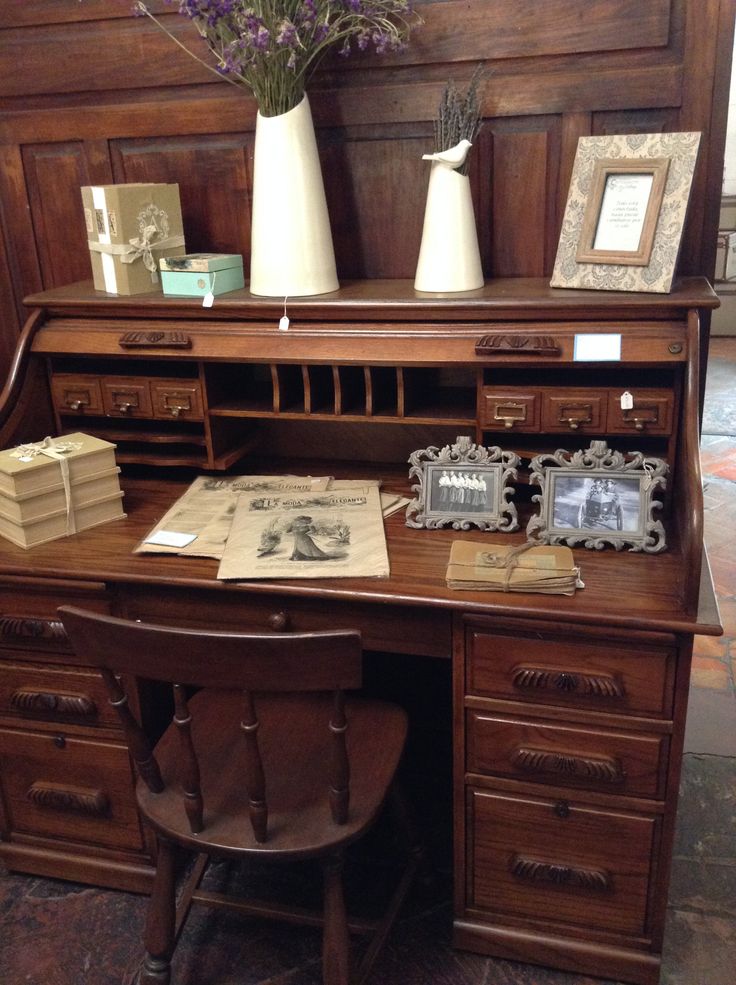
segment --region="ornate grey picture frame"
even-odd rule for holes
[[[520,462],[519,456],[512,452],[503,451],[497,446],[488,448],[473,443],[469,437],[459,436],[455,443],[439,449],[433,446],[413,452],[409,458],[410,468],[409,478],[418,480],[411,490],[418,495],[407,507],[406,526],[417,528],[438,528],[449,526],[457,530],[467,530],[473,527],[490,531],[512,531],[519,528],[515,504],[509,501],[514,492],[509,480],[517,478],[517,468]]]
[[[701,134],[697,132],[583,137],[579,139],[551,283],[551,287],[668,293],[674,276]]]
[[[531,518],[527,526],[527,537],[540,543],[578,545],[601,550],[608,544],[618,550],[628,545],[630,551],[656,553],[666,548],[665,530],[660,520],[654,518],[654,511],[663,505],[653,495],[666,487],[667,463],[658,458],[646,457],[639,452],[623,453],[609,449],[605,441],[593,441],[588,449],[571,452],[561,449],[552,454],[541,454],[531,460],[530,482],[539,486],[542,491],[531,499],[540,504],[540,512]]]

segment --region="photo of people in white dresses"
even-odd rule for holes
[[[641,526],[641,477],[612,476],[598,475],[591,477],[576,475],[554,475],[552,489],[553,513],[551,526],[555,529],[569,529],[617,531],[630,533],[639,531]]]
[[[473,466],[462,466],[448,467],[432,465],[427,468],[430,491],[428,511],[437,513],[476,514],[494,515],[497,513],[496,496],[498,477],[496,468]]]

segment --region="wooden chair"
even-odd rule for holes
[[[386,703],[345,697],[343,691],[361,686],[362,643],[358,631],[263,634],[194,631],[128,621],[64,606],[58,610],[79,663],[99,669],[121,721],[138,771],[137,796],[141,816],[157,835],[157,866],[144,937],[146,950],[139,977],[140,985],[168,985],[173,951],[192,902],[234,907],[242,912],[323,926],[323,980],[326,985],[351,985],[364,982],[410,884],[421,854],[414,848],[383,919],[347,923],[341,876],[343,850],[369,830],[391,790],[406,738],[407,724],[404,710]],[[277,861],[316,858],[323,862],[324,913],[294,911],[284,906],[248,901],[198,889],[210,857],[240,859],[251,857]],[[173,684],[174,720],[155,746],[130,711],[118,674]],[[175,904],[175,849],[180,846],[199,856]],[[348,929],[374,933],[356,973],[349,972]]]

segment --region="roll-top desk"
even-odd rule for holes
[[[82,284],[35,295],[0,408],[2,446],[81,429],[116,442],[128,518],[26,551],[0,541],[0,857],[12,869],[137,890],[149,887],[151,848],[136,814],[128,756],[95,677],[76,667],[55,611],[62,602],[85,605],[131,618],[244,629],[359,628],[366,649],[452,659],[454,686],[454,795],[455,943],[470,950],[651,985],[658,981],[693,636],[721,632],[707,566],[702,561],[702,498],[698,451],[700,313],[718,304],[706,281],[686,280],[668,296],[554,291],[538,280],[496,281],[466,296],[418,296],[407,282],[374,281],[344,285],[334,296],[288,301],[289,330],[278,330],[284,302],[234,291],[208,310],[192,299],[106,296]],[[410,530],[397,513],[386,521],[390,578],[223,584],[216,581],[216,561],[132,554],[132,549],[198,472],[284,472],[384,477],[388,489],[408,492],[406,459],[412,450],[451,443],[460,435],[518,452],[526,463],[537,452],[588,447],[591,437],[667,459],[671,468],[664,515],[669,549],[661,555],[576,549],[586,586],[573,597],[451,591],[444,584],[452,530]],[[619,333],[622,357],[618,361],[576,362],[575,336]],[[464,534],[523,542],[530,491],[522,468],[516,494],[523,528],[515,534]],[[631,392],[635,409],[622,412],[620,394]],[[151,697],[139,692],[140,713]]]

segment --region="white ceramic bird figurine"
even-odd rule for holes
[[[472,143],[464,138],[456,145],[444,151],[427,154],[422,155],[422,159],[441,163],[455,169],[463,165],[466,159]]]

